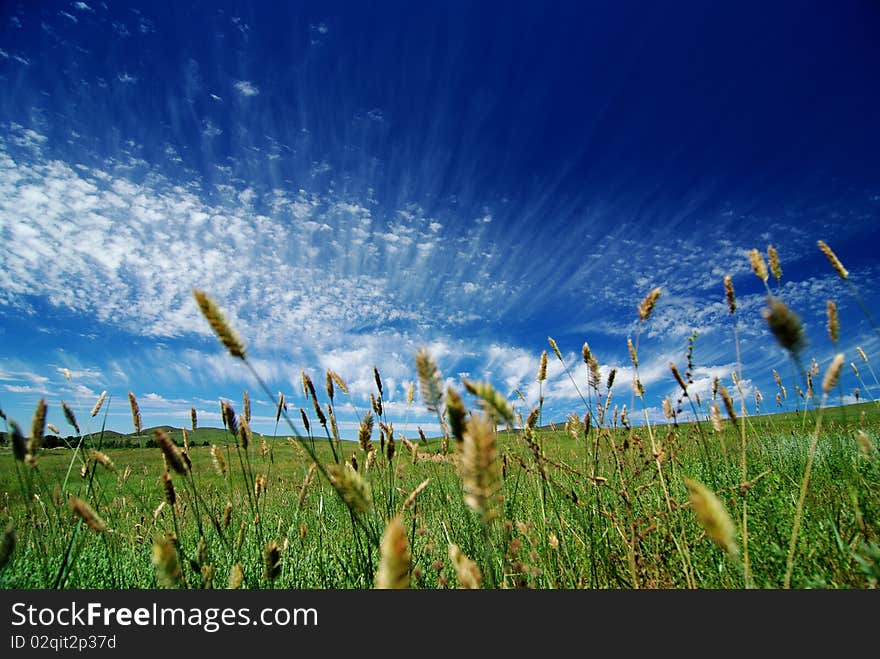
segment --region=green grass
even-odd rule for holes
[[[689,506],[684,477],[697,479],[715,490],[734,520],[738,520],[743,497],[737,448],[740,435],[728,422],[723,434],[709,433],[706,448],[692,424],[655,426],[655,439],[664,452],[663,466],[673,504],[671,515],[662,501],[645,428],[594,430],[576,439],[563,430],[539,429],[534,436],[544,455],[536,454],[520,432],[499,432],[498,443],[504,468],[502,513],[484,538],[479,517],[465,505],[457,464],[427,458],[440,452],[439,440],[421,444],[422,459],[413,464],[411,453],[398,440],[392,464],[379,455],[366,475],[373,492],[373,510],[354,516],[326,480],[313,478],[300,508],[297,500],[312,461],[300,446],[283,438],[267,438],[268,453],[262,454],[259,440],[248,446],[248,461],[239,462],[232,438],[224,431],[203,429],[189,436],[192,444],[205,440],[223,446],[229,470],[224,478],[214,470],[208,446],[190,448],[194,489],[172,472],[178,502],[162,507],[164,460],[159,448],[109,449],[115,471],[97,467],[90,485],[76,462],[66,489],[60,491],[73,455],[67,448],[41,451],[33,468],[14,460],[8,448],[0,452],[0,486],[6,495],[1,516],[15,525],[16,548],[0,574],[3,588],[154,588],[159,584],[151,556],[154,538],[176,534],[186,586],[202,587],[202,565],[213,571],[213,587],[224,587],[232,565],[242,564],[245,588],[372,588],[379,556],[378,541],[387,520],[400,511],[406,496],[427,478],[430,483],[404,515],[412,556],[412,586],[426,588],[456,586],[456,577],[446,550],[452,541],[499,587],[570,588],[740,588],[746,586],[741,557],[726,556],[703,532]],[[864,588],[877,586],[870,555],[876,548],[880,501],[880,470],[876,456],[864,456],[854,440],[854,431],[863,427],[875,443],[880,416],[874,403],[828,411],[810,483],[792,578],[792,587]],[[751,580],[756,587],[781,588],[798,491],[804,471],[812,422],[792,414],[748,419],[747,468],[754,481],[747,486]],[[87,500],[111,529],[100,534],[81,524],[67,505],[69,495]],[[280,575],[272,582],[263,577],[262,550],[271,539],[282,545]],[[362,475],[366,459],[356,442],[341,442],[343,457],[357,456]],[[252,505],[254,475],[266,477],[266,492]],[[327,465],[334,460],[327,441],[314,441],[318,455]],[[228,528],[222,525],[227,500],[234,508]],[[196,564],[200,536],[207,551]],[[23,499],[25,492],[33,492],[29,507]]]

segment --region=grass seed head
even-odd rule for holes
[[[210,452],[212,458],[212,462],[218,475],[225,477],[227,473],[228,467],[224,456],[221,449],[216,445],[212,445]]]
[[[720,384],[719,390],[727,413],[731,421],[735,423],[737,422],[737,416],[735,412],[733,401],[730,395],[724,386]]]
[[[176,502],[176,492],[172,481],[168,473],[164,472],[162,476],[162,482],[165,499],[170,506],[174,506]]]
[[[771,297],[769,301],[769,307],[763,310],[763,315],[778,343],[785,349],[796,356],[804,349],[806,343],[800,318],[781,301]]]
[[[183,584],[183,575],[174,541],[166,536],[158,535],[153,541],[151,555],[151,560],[156,570],[156,574],[159,584],[166,588],[175,588]]]
[[[486,418],[471,416],[467,423],[464,437],[460,467],[464,486],[466,504],[473,510],[482,516],[485,521],[489,522],[497,516],[503,499],[502,492],[501,465],[498,459],[495,431],[490,421]]]
[[[734,289],[730,275],[725,275],[724,280],[725,295],[730,313],[734,314],[736,310],[736,302]]]
[[[333,485],[348,507],[354,512],[368,513],[372,508],[372,494],[369,482],[363,479],[352,467],[348,462],[341,464],[332,464],[327,467],[327,471]]]
[[[827,244],[823,240],[818,240],[817,244],[819,248],[825,255],[836,272],[843,279],[848,279],[848,274],[849,274],[835,254]]]
[[[463,436],[467,412],[463,402],[459,394],[451,386],[447,388],[446,401],[446,413],[450,429],[452,435],[459,444],[463,441]]]
[[[537,381],[542,382],[546,380],[547,374],[547,351],[542,351],[539,363],[539,368],[537,376]]]
[[[203,291],[196,289],[192,292],[200,310],[222,343],[232,356],[243,360],[247,357],[244,344],[231,328],[217,304]]]
[[[466,556],[455,543],[450,543],[448,549],[449,557],[451,561],[455,572],[459,589],[480,589],[482,584],[482,577],[477,564]]]
[[[839,337],[839,318],[837,308],[835,302],[828,299],[827,304],[828,330],[829,336],[833,343],[837,344]]]
[[[184,475],[187,473],[187,466],[177,447],[167,433],[160,429],[156,429],[154,432],[155,441],[161,450],[166,460],[169,467],[179,474]]]
[[[106,398],[107,392],[105,389],[98,398],[91,411],[91,418],[95,417],[100,411]]]
[[[838,353],[834,357],[825,374],[822,385],[823,393],[827,395],[836,385],[845,359],[843,353]]]
[[[100,464],[106,469],[110,471],[115,471],[115,466],[113,462],[109,456],[102,452],[94,449],[90,449],[90,454],[93,459]]]
[[[44,397],[38,401],[32,420],[31,433],[28,444],[28,452],[33,455],[37,452],[42,445],[45,431],[47,407]]]
[[[385,528],[380,545],[380,560],[375,583],[377,589],[406,589],[410,587],[410,564],[411,560],[408,539],[400,515],[390,518]]]
[[[648,320],[662,291],[661,287],[657,287],[649,292],[639,305],[638,310],[639,318],[640,322],[644,322]]]
[[[140,435],[142,427],[141,415],[138,403],[133,392],[129,391],[128,395],[131,411],[133,424],[136,434]]]
[[[752,268],[757,277],[766,283],[769,278],[768,270],[762,254],[756,249],[752,249],[749,253],[749,260]]]
[[[71,496],[69,500],[69,504],[72,511],[88,525],[89,527],[98,532],[102,532],[107,530],[107,524],[85,501],[79,498]]]
[[[638,368],[638,357],[632,340],[628,337],[627,341],[627,345],[629,353],[630,358],[632,363],[635,368]]]
[[[421,395],[429,411],[437,412],[440,408],[442,397],[442,391],[440,381],[440,374],[435,361],[426,349],[420,349],[416,355],[416,365]]]
[[[358,437],[359,445],[362,451],[369,452],[372,447],[372,443],[371,439],[374,426],[374,419],[371,411],[367,410],[359,424]]]
[[[873,458],[874,448],[872,443],[866,432],[860,429],[857,432],[855,437],[857,445],[862,453],[865,457],[871,459]]]
[[[481,399],[481,403],[485,411],[501,419],[509,425],[513,425],[515,421],[514,413],[507,400],[488,383],[480,382],[473,382],[463,378],[463,383],[468,392]]]
[[[281,566],[280,547],[277,541],[271,540],[264,546],[263,553],[264,578],[268,581],[273,582],[281,573]]]
[[[13,419],[8,421],[10,428],[11,440],[13,455],[16,461],[25,461],[27,454],[27,442],[18,425]]]
[[[782,275],[782,270],[777,250],[770,244],[767,249],[770,268],[771,272],[778,283],[781,279]]]
[[[556,342],[552,337],[548,337],[548,342],[552,349],[555,355],[559,361],[563,361],[563,358],[559,348]]]
[[[244,574],[243,573],[243,569],[241,563],[235,563],[230,570],[227,582],[227,589],[235,590],[240,589],[243,583]]]
[[[699,522],[709,537],[731,556],[736,555],[738,551],[735,536],[735,527],[727,511],[715,494],[701,483],[690,479],[685,479],[689,492],[691,505]]]

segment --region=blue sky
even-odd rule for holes
[[[587,340],[606,373],[619,368],[614,403],[631,405],[631,369],[626,340],[637,332],[637,304],[656,285],[664,290],[640,338],[640,369],[651,419],[659,419],[662,397],[677,395],[668,362],[684,367],[688,335],[697,330],[693,393],[706,397],[715,376],[731,390],[736,353],[721,280],[729,272],[737,292],[744,390],[753,411],[755,390],[776,410],[773,367],[785,376],[793,408],[793,367],[765,327],[763,285],[748,267],[747,250],[775,245],[784,271],[778,293],[803,319],[809,342],[804,358],[825,368],[835,351],[826,331],[826,300],[836,300],[841,318],[840,350],[860,367],[864,383],[845,370],[842,391],[880,398],[880,391],[855,349],[859,345],[880,372],[880,339],[815,244],[825,239],[840,257],[870,312],[880,319],[877,250],[880,233],[880,10],[874,2],[703,3],[475,2],[4,2],[0,19],[0,408],[26,428],[39,397],[47,398],[50,421],[68,433],[59,402],[65,400],[84,422],[101,390],[111,394],[108,428],[132,431],[127,392],[135,392],[146,425],[187,425],[190,405],[198,408],[201,425],[220,425],[217,400],[252,394],[255,430],[271,433],[275,414],[242,365],[224,353],[195,307],[190,290],[203,288],[215,298],[246,342],[255,367],[294,407],[305,406],[299,376],[304,369],[319,385],[329,367],[348,381],[354,402],[338,409],[344,436],[353,437],[354,411],[367,409],[374,365],[383,375],[388,418],[411,438],[417,424],[436,432],[436,420],[420,406],[407,412],[404,398],[418,348],[429,347],[446,379],[487,379],[523,411],[538,401],[538,357],[554,337],[583,390],[586,377],[579,351]],[[545,420],[586,411],[552,351],[545,394]]]

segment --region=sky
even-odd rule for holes
[[[795,409],[798,373],[762,318],[768,293],[749,265],[748,250],[776,247],[784,275],[769,286],[802,320],[808,343],[802,363],[825,369],[837,351],[850,363],[830,403],[879,398],[880,347],[877,245],[880,234],[880,6],[873,2],[679,3],[612,2],[133,2],[8,0],[0,12],[0,409],[26,429],[39,398],[47,400],[49,422],[70,434],[60,402],[73,409],[84,432],[98,430],[105,416],[88,416],[100,392],[107,391],[106,428],[132,432],[128,391],[137,398],[145,425],[187,426],[194,406],[201,426],[220,426],[219,401],[227,398],[239,412],[244,390],[250,394],[255,432],[288,435],[290,428],[275,428],[275,399],[261,393],[245,365],[225,353],[193,301],[193,288],[210,293],[244,341],[252,364],[275,396],[283,391],[294,419],[303,406],[302,372],[315,380],[321,401],[327,368],[347,381],[351,397],[336,397],[342,435],[352,439],[380,371],[388,420],[406,437],[438,432],[437,420],[420,401],[405,403],[419,348],[430,350],[446,383],[462,391],[461,378],[490,382],[525,417],[544,395],[544,422],[585,414],[586,376],[580,350],[587,341],[605,377],[618,369],[611,405],[627,405],[630,421],[664,422],[661,401],[680,397],[668,363],[685,370],[688,339],[694,333],[691,399],[710,400],[714,377],[734,393],[738,341],[748,413]],[[628,338],[637,343],[644,402],[633,398]],[[637,304],[656,286],[662,289],[651,318],[640,325]],[[843,282],[816,246],[826,240],[850,273]],[[839,344],[828,338],[826,301],[835,300],[840,316]],[[725,303],[723,275],[730,274],[738,298],[734,321]],[[788,397],[777,407],[773,368],[783,377]],[[550,352],[546,382],[535,380],[543,350]],[[565,368],[547,343],[557,341]]]

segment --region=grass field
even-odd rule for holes
[[[877,447],[880,403],[828,407],[845,359],[837,354],[823,376],[815,365],[805,372],[801,412],[749,417],[739,378],[714,383],[711,399],[690,400],[688,379],[671,366],[670,381],[681,385],[683,406],[703,422],[678,424],[675,407],[666,401],[667,424],[650,421],[638,372],[638,335],[628,343],[636,377],[630,384],[599,377],[598,363],[585,343],[582,353],[589,372],[582,405],[562,424],[540,428],[541,406],[520,411],[488,384],[462,380],[463,389],[444,388],[432,356],[421,350],[415,357],[421,401],[411,388],[407,403],[434,411],[444,435],[430,440],[392,426],[383,411],[381,378],[377,369],[371,409],[361,420],[357,442],[339,440],[333,409],[347,385],[336,373],[327,372],[325,397],[303,373],[303,389],[315,408],[310,430],[323,436],[255,436],[249,429],[249,402],[240,414],[223,402],[224,429],[143,428],[135,437],[74,436],[69,441],[75,448],[44,448],[45,407],[37,406],[28,436],[7,419],[8,442],[0,451],[3,535],[0,547],[0,588],[400,588],[876,588],[880,574],[880,464]],[[766,319],[777,340],[798,361],[802,328],[781,301],[770,296]],[[250,367],[244,346],[210,298],[196,291],[199,307],[231,356]],[[639,305],[639,330],[649,318],[660,289],[653,290]],[[638,406],[611,407],[614,386]],[[751,254],[755,273],[767,283],[767,268]],[[536,365],[538,382],[546,378],[547,354]],[[293,427],[279,400],[279,428]],[[829,331],[836,343],[836,316],[829,315]],[[141,425],[136,399],[131,396],[133,419]],[[736,310],[731,287],[727,294],[731,316]],[[553,355],[564,360],[552,338]]]
[[[82,461],[66,448],[42,451],[35,469],[15,461],[9,449],[0,454],[0,486],[6,494],[2,516],[15,524],[15,547],[0,575],[3,588],[149,588],[165,585],[226,587],[240,565],[242,588],[369,588],[376,582],[382,535],[389,520],[399,519],[410,558],[406,572],[413,588],[455,587],[473,581],[461,556],[472,558],[482,586],[552,588],[729,588],[782,586],[798,493],[818,412],[805,419],[782,415],[749,419],[745,456],[748,479],[743,487],[739,429],[728,421],[720,434],[709,430],[705,444],[693,424],[653,428],[670,502],[667,507],[645,428],[581,432],[535,430],[527,441],[521,432],[499,432],[497,441],[502,489],[496,517],[487,522],[465,502],[460,452],[454,439],[445,458],[438,439],[420,443],[415,455],[398,440],[390,461],[378,445],[371,466],[358,442],[340,442],[338,451],[349,461],[354,454],[373,501],[366,512],[347,504],[326,480],[310,470],[312,460],[298,443],[281,436],[250,444],[245,453],[226,431],[213,431],[212,439],[226,463],[226,473],[217,470],[209,447],[193,446],[188,452],[193,468],[184,476],[171,470],[174,505],[162,485],[166,462],[159,447],[109,449],[112,470],[91,459],[81,476]],[[792,587],[866,588],[877,584],[877,523],[880,504],[880,471],[875,450],[860,448],[854,436],[859,429],[875,438],[880,420],[874,403],[850,407],[827,417],[812,470],[791,580]],[[706,483],[736,522],[733,551],[722,550],[698,523],[684,477]],[[70,509],[70,496],[86,501],[107,527],[97,532]],[[747,501],[749,569],[745,570],[741,511]],[[328,441],[315,441],[316,454],[327,464],[335,464]],[[427,480],[427,485],[408,506],[407,497]],[[21,491],[34,493],[27,506]],[[180,430],[169,434],[182,444]]]

